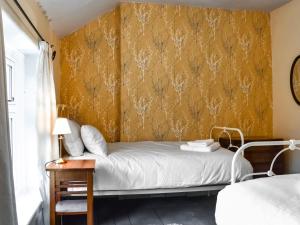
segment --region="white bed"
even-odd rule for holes
[[[205,153],[182,151],[179,147],[183,142],[154,142],[149,141],[145,142],[123,143],[121,142],[108,144],[109,155],[104,157],[85,152],[83,156],[72,159],[96,159],[96,167],[94,177],[94,190],[96,195],[126,194],[133,190],[145,190],[141,192],[147,194],[146,190],[156,190],[218,185],[224,185],[229,184],[231,176],[231,164],[234,152],[222,148],[214,152],[209,153]],[[252,165],[242,156],[237,159],[236,166],[236,177],[239,179],[244,175],[252,172]],[[149,191],[150,194],[155,192]]]
[[[216,209],[216,221],[218,225],[300,225],[300,174],[293,175],[284,175],[257,179],[234,184],[226,187],[221,191],[219,191]]]
[[[216,219],[217,225],[300,225],[300,174],[275,176],[277,175],[273,171],[273,167],[276,160],[281,154],[287,151],[295,151],[300,149],[297,145],[300,145],[300,140],[291,140],[289,141],[251,142],[240,147],[233,157],[232,165],[231,184],[219,192],[217,201],[215,217]],[[270,163],[270,168],[268,171],[249,174],[240,179],[241,183],[236,183],[236,163],[240,155],[246,150],[251,150],[250,147],[257,146],[276,146],[288,146],[279,152]],[[256,175],[265,175],[270,177],[244,181],[245,178]]]

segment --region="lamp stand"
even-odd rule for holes
[[[62,145],[63,135],[59,135],[58,137],[59,141],[59,156],[60,158],[54,162],[57,164],[63,164],[67,162],[62,158],[61,152],[62,150]]]

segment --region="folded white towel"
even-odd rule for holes
[[[206,147],[214,143],[214,139],[207,139],[205,140],[199,140],[191,141],[187,142],[188,145],[196,147]]]
[[[182,150],[187,151],[204,152],[213,152],[220,148],[220,146],[219,142],[215,142],[209,146],[205,147],[198,147],[192,146],[185,144],[181,145],[180,148]]]

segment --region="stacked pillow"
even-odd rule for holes
[[[83,125],[81,128],[81,136],[84,144],[88,151],[89,151],[94,154],[102,156],[107,156],[107,144],[103,136],[98,129],[92,126],[88,125]]]
[[[80,156],[82,155],[84,151],[84,147],[83,143],[81,139],[80,129],[80,125],[74,121],[72,120],[68,120],[69,125],[70,127],[71,133],[69,134],[64,135],[63,144],[65,149],[69,155],[74,156]]]
[[[87,150],[94,154],[102,156],[107,156],[107,144],[105,139],[101,133],[98,129],[92,126],[88,125],[83,125],[82,127],[76,122],[72,120],[68,120],[70,126],[71,132],[71,134],[64,135],[64,137],[63,141],[64,147],[68,154],[72,156],[79,156],[83,155],[84,150],[84,146],[85,146]]]

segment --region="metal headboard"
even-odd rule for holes
[[[219,139],[221,135],[225,133],[229,138],[229,143],[230,141],[228,148],[234,147],[239,148],[236,146],[232,145],[232,141],[231,136],[229,132],[230,131],[231,131],[239,133],[241,141],[241,146],[245,145],[244,144],[244,136],[241,130],[237,128],[223,127],[217,126],[213,126],[210,131],[210,137],[212,140],[213,136],[213,131],[216,130],[221,130],[221,131],[219,135]]]

